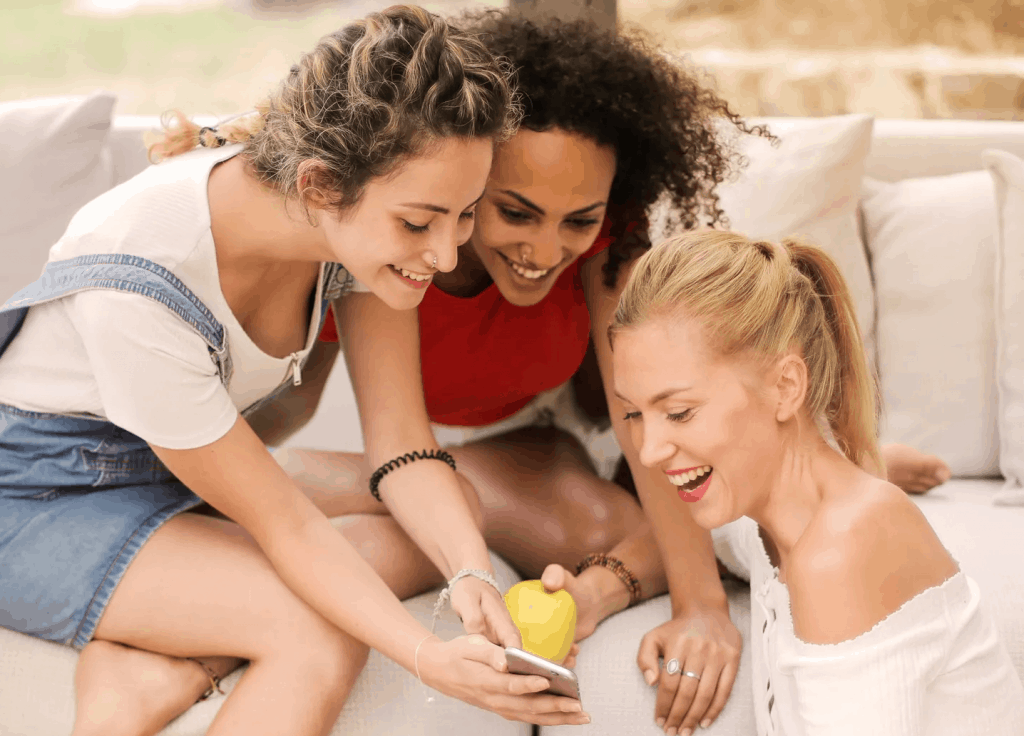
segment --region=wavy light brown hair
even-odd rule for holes
[[[327,206],[342,210],[355,204],[369,180],[390,175],[402,162],[425,151],[429,145],[451,137],[505,139],[513,134],[522,111],[513,90],[510,66],[496,58],[478,39],[449,25],[444,19],[415,6],[395,6],[350,24],[324,38],[294,66],[278,90],[251,115],[213,129],[200,127],[176,111],[165,117],[163,134],[147,144],[151,161],[159,161],[202,145],[213,147],[237,142],[246,145],[242,154],[260,180],[288,197],[297,195],[303,178],[325,198]]]
[[[636,262],[622,294],[608,336],[657,316],[683,315],[701,322],[714,350],[726,356],[744,352],[771,360],[796,346],[808,369],[808,389],[805,404],[813,420],[825,420],[841,451],[856,465],[882,467],[876,430],[880,406],[874,376],[869,369],[851,295],[835,261],[821,249],[791,239],[775,244],[720,230],[700,230],[672,238],[647,252]]]
[[[515,69],[524,107],[523,127],[539,132],[555,128],[583,136],[603,146],[610,146],[616,152],[616,171],[610,193],[608,210],[614,241],[604,272],[606,286],[615,286],[619,266],[638,252],[650,247],[647,223],[648,212],[657,203],[667,208],[666,226],[674,231],[710,224],[728,225],[715,189],[745,162],[726,137],[727,130],[770,136],[764,127],[748,126],[696,73],[660,50],[646,33],[636,27],[607,31],[588,20],[567,21],[551,18],[538,23],[500,10],[474,10],[454,20],[460,26],[477,34],[492,52],[508,60]],[[642,224],[628,232],[632,223]]]

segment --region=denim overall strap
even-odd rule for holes
[[[352,289],[354,279],[342,264],[334,262],[324,262],[324,273],[321,292],[317,295],[320,301],[319,321],[314,332],[318,340],[324,324],[330,302],[343,296]],[[242,416],[247,419],[279,397],[291,384],[291,380],[286,380],[270,393],[255,402],[241,411]],[[308,352],[299,369],[304,368],[309,355]]]
[[[93,289],[110,289],[127,293],[136,293],[163,304],[196,331],[206,342],[222,383],[227,384],[232,373],[226,331],[202,301],[169,270],[145,258],[127,254],[94,254],[48,263],[41,277],[11,297],[0,309],[0,356],[20,330],[29,307],[57,300],[75,293]]]

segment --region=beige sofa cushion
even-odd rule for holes
[[[0,304],[40,275],[50,248],[63,233],[71,218],[79,208],[111,187],[114,183],[109,149],[106,145],[116,97],[111,93],[98,92],[86,97],[34,99],[0,104],[0,227]]]
[[[827,118],[774,121],[770,129],[782,141],[776,147],[763,138],[745,136],[740,139],[741,152],[750,162],[737,179],[719,188],[723,208],[730,220],[730,229],[758,238],[777,240],[788,237],[802,238],[824,249],[836,260],[850,288],[869,355],[874,358],[874,302],[870,269],[858,226],[858,203],[865,164],[871,145],[874,118],[866,115],[848,115]]]
[[[996,263],[995,290],[996,297],[995,318],[997,341],[997,375],[999,398],[1000,466],[1008,484],[999,497],[1000,502],[1024,505],[1024,160],[1006,151],[985,151],[983,158],[995,184],[998,221],[998,245]]]
[[[884,407],[881,436],[883,442],[900,442],[943,457],[955,476],[998,476],[997,396],[995,382],[995,340],[993,290],[995,267],[995,202],[990,175],[983,170],[945,176],[903,180],[890,184],[868,180],[864,189],[871,194],[861,202],[866,243],[870,253],[876,291],[878,364]]]
[[[657,688],[646,684],[636,663],[639,646],[644,634],[671,619],[671,605],[668,595],[649,600],[606,619],[589,638],[581,642],[575,670],[579,679],[583,709],[591,715],[592,723],[581,726],[541,727],[541,736],[663,736],[654,719]],[[745,640],[739,669],[730,697],[718,719],[707,729],[698,729],[697,733],[708,736],[755,736],[756,731],[751,693],[752,684],[749,648],[750,622],[750,605],[748,585],[726,582],[731,619]]]

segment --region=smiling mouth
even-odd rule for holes
[[[498,253],[508,264],[515,273],[524,278],[533,281],[539,281],[551,273],[555,269],[535,270],[527,269],[509,258],[499,251]]]
[[[419,282],[423,282],[428,281],[432,278],[433,274],[421,274],[389,264],[390,266],[395,272],[408,279]]]
[[[712,466],[705,465],[682,473],[667,474],[669,481],[683,492],[690,492],[700,487],[704,482],[713,470]]]

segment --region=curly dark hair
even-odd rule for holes
[[[609,209],[614,240],[604,272],[605,285],[614,287],[620,265],[641,250],[649,249],[648,214],[655,203],[666,198],[669,228],[692,228],[702,225],[728,224],[715,190],[744,161],[725,139],[719,123],[724,119],[744,133],[771,136],[763,126],[748,126],[715,92],[701,84],[696,75],[658,49],[648,36],[638,29],[602,30],[591,21],[547,19],[539,23],[498,10],[469,11],[454,21],[462,28],[477,33],[491,52],[508,60],[515,70],[524,108],[522,126],[537,132],[557,128],[584,136],[616,150],[617,170],[611,187]]]
[[[297,195],[299,179],[309,174],[328,205],[341,210],[355,205],[369,180],[387,175],[407,159],[422,152],[432,142],[449,137],[505,139],[514,133],[522,110],[514,94],[509,63],[496,58],[474,34],[458,30],[441,17],[414,6],[394,6],[352,23],[325,37],[293,67],[278,89],[256,109],[258,114],[214,128],[201,128],[177,112],[177,127],[165,122],[165,134],[149,145],[151,158],[164,159],[201,145],[213,147],[236,142],[246,145],[242,154],[261,181],[288,196]],[[321,162],[312,172],[302,169],[309,160]]]

